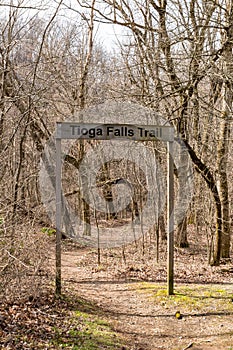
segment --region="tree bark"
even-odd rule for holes
[[[230,0],[227,5],[226,14],[226,22],[227,26],[223,36],[224,43],[223,46],[224,50],[222,55],[223,59],[222,76],[223,81],[221,94],[222,104],[219,132],[219,138],[217,148],[217,159],[218,181],[218,187],[222,210],[222,245],[221,256],[224,258],[230,258],[230,218],[229,197],[228,184],[227,169],[229,149],[230,124],[232,109],[233,96],[231,79],[233,71],[233,62],[232,64],[233,57],[232,53],[233,45],[233,9]]]
[[[222,239],[221,256],[224,258],[230,258],[230,224],[229,201],[229,196],[228,185],[227,170],[228,148],[229,127],[229,123],[226,115],[221,121],[219,133],[219,137],[217,157],[217,161],[218,173],[219,177],[218,184],[219,195],[221,203],[222,232]]]
[[[82,74],[81,76],[79,90],[79,98],[78,100],[79,104],[78,106],[80,112],[85,108],[86,104],[87,90],[87,80],[89,68],[92,56],[93,46],[94,19],[94,8],[95,0],[93,0],[91,7],[90,19],[88,25],[89,29],[88,42],[88,47]],[[89,200],[89,190],[87,181],[86,177],[81,177],[81,184],[83,193],[85,193],[85,199],[83,195],[82,201],[83,221],[84,226],[83,229],[84,230],[83,234],[89,236],[91,235],[91,219],[90,206],[88,202]],[[85,154],[85,145],[84,140],[80,140],[80,159],[83,159]],[[80,122],[83,122],[82,117],[82,113],[80,113]]]
[[[202,176],[211,192],[213,196],[215,207],[216,224],[215,237],[215,248],[212,261],[211,260],[211,265],[215,266],[220,264],[221,253],[222,239],[222,209],[221,202],[216,182],[210,170],[198,157],[195,152],[186,140],[183,140],[186,146],[190,156],[195,166],[196,171]]]

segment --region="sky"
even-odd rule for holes
[[[108,24],[102,24],[98,26],[97,33],[97,38],[99,38],[101,42],[107,50],[116,49],[117,45],[117,39],[120,41],[122,41],[124,37],[124,35],[122,27],[114,25]]]
[[[32,17],[36,15],[44,19],[49,20],[54,14],[59,3],[59,0],[0,0],[0,17],[5,17],[6,19],[9,15],[9,12],[16,10],[20,3],[20,8],[19,12],[23,19]],[[117,25],[108,24],[100,23],[95,23],[96,33],[96,37],[104,47],[108,50],[115,50],[117,46],[117,38],[121,41],[123,38],[123,30],[121,26]],[[83,9],[79,8],[77,4],[78,4],[77,0],[63,0],[58,15],[55,17],[60,20],[64,19],[76,22],[80,22],[80,12],[82,13]],[[10,10],[10,5],[13,6]],[[71,6],[73,10],[69,9]]]

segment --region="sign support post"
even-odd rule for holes
[[[168,295],[173,295],[174,291],[174,176],[173,153],[173,141],[169,141],[167,144],[167,291]]]
[[[61,185],[61,175],[62,171],[61,158],[61,139],[56,138],[56,287],[55,294],[59,296],[60,294],[61,296],[61,222],[62,206]]]

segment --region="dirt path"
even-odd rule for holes
[[[201,312],[194,314],[185,314],[181,320],[177,320],[174,315],[174,308],[164,307],[159,304],[154,303],[146,293],[141,292],[138,282],[130,280],[113,278],[112,274],[104,268],[99,267],[94,263],[89,250],[68,250],[62,253],[62,266],[63,288],[73,289],[78,295],[96,303],[104,314],[112,323],[117,332],[121,333],[128,341],[130,350],[182,349],[205,350],[211,349],[226,350],[233,349],[233,313],[228,311],[222,312],[215,310],[206,314]]]

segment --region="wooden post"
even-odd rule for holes
[[[173,142],[169,141],[167,144],[167,251],[167,291],[168,295],[174,294],[174,176],[173,153]]]
[[[61,295],[61,217],[62,207],[61,188],[61,174],[62,170],[61,163],[61,139],[56,138],[56,288],[55,292],[57,296]]]

